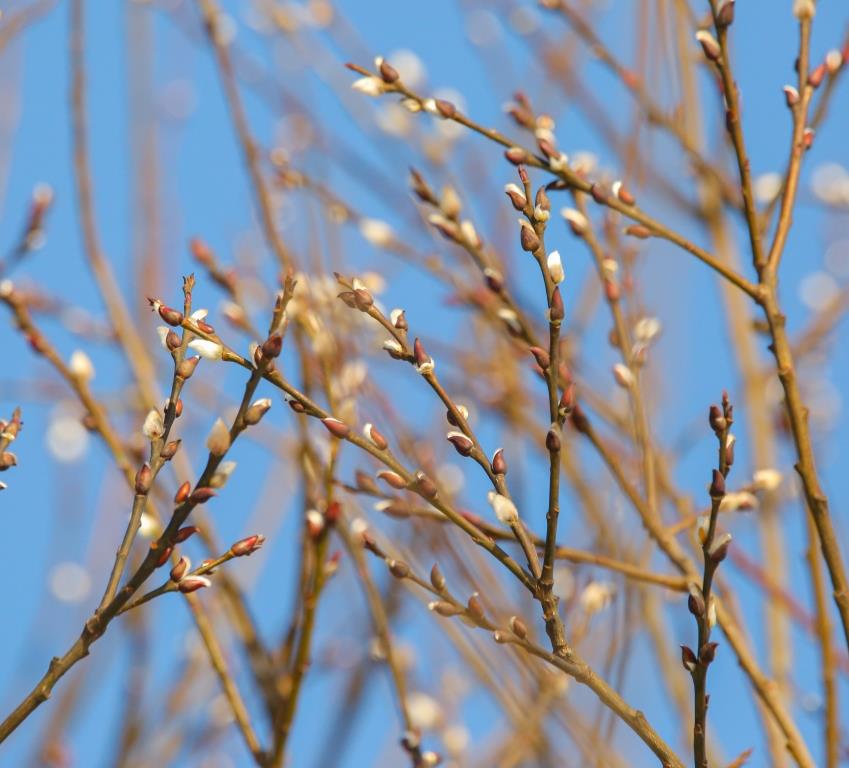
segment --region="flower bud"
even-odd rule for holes
[[[410,568],[408,564],[402,561],[391,559],[387,561],[387,565],[390,572],[395,578],[402,579],[410,575]]]
[[[501,494],[491,491],[488,495],[488,499],[498,520],[505,525],[512,525],[518,523],[519,519],[518,511],[512,500]]]
[[[187,594],[211,586],[211,581],[207,578],[203,576],[189,575],[183,578],[179,583],[178,588],[180,592]]]
[[[158,410],[154,409],[149,411],[143,423],[142,432],[145,438],[150,441],[156,440],[162,437],[164,433],[164,422],[161,414]]]
[[[230,551],[235,557],[248,556],[262,547],[265,541],[265,537],[260,534],[255,534],[242,539],[233,544],[230,548]]]
[[[428,604],[428,609],[444,617],[452,617],[457,615],[463,613],[462,609],[446,601],[433,601]]]
[[[437,592],[442,592],[445,588],[446,584],[446,580],[439,567],[438,564],[434,564],[430,572],[430,580],[432,585]]]
[[[191,485],[189,481],[184,481],[186,482],[182,483],[175,495],[174,500],[175,504],[181,504],[186,501],[191,491]]]
[[[420,471],[416,473],[416,490],[425,498],[431,500],[435,498],[438,494],[438,490],[434,482],[426,475]]]
[[[652,236],[651,230],[644,226],[640,225],[630,225],[624,229],[624,234],[639,239],[646,239]]]
[[[423,375],[430,373],[434,370],[435,364],[432,358],[428,356],[420,339],[416,338],[414,342],[414,357],[416,370]]]
[[[698,618],[704,617],[706,608],[704,598],[701,590],[696,584],[689,585],[688,608],[689,612]]]
[[[504,190],[508,197],[509,197],[514,209],[521,212],[527,204],[527,201],[522,190],[515,183],[512,183],[505,185]]]
[[[717,565],[725,559],[733,536],[729,533],[725,533],[716,539],[715,539],[709,551],[708,555],[711,561],[715,565]]]
[[[153,476],[151,467],[148,463],[144,463],[137,473],[135,479],[135,491],[136,495],[145,495],[149,492]]]
[[[507,464],[503,454],[503,449],[499,447],[492,456],[491,467],[494,474],[501,475],[505,475],[507,472]]]
[[[219,457],[224,455],[228,450],[231,443],[231,439],[229,430],[221,418],[217,418],[212,427],[208,436],[206,444],[207,448],[212,456]]]
[[[474,447],[473,442],[467,436],[460,432],[454,431],[447,432],[447,439],[461,456],[468,457],[471,453]]]
[[[214,490],[214,489],[207,487],[196,488],[189,497],[189,501],[193,504],[203,504],[211,498],[217,495]]]
[[[160,567],[165,564],[168,560],[172,551],[172,547],[170,545],[160,552],[156,562],[156,568]]]
[[[381,59],[379,66],[380,75],[385,84],[390,84],[397,82],[400,76],[397,70],[384,60]]]
[[[735,6],[735,0],[725,0],[716,12],[716,25],[718,29],[722,29],[726,28],[732,24],[734,20]]]
[[[389,470],[383,470],[377,473],[377,477],[382,480],[395,489],[403,489],[407,487],[407,482],[401,475]]]
[[[544,371],[550,367],[550,357],[548,351],[540,347],[533,346],[528,349],[534,357],[538,366]]]
[[[565,310],[559,286],[556,286],[553,291],[549,311],[549,321],[552,323],[559,323],[565,316]]]
[[[714,661],[718,644],[717,642],[708,642],[703,645],[699,653],[699,661],[706,666]]]
[[[189,559],[182,555],[179,560],[172,568],[169,575],[172,582],[180,582],[183,577],[191,570],[191,564]]]
[[[181,439],[170,441],[164,446],[160,452],[160,457],[166,461],[170,461],[175,455],[181,444]]]
[[[692,649],[685,645],[681,645],[681,658],[684,668],[691,673],[693,673],[697,667],[698,661]]]
[[[195,526],[186,526],[178,530],[174,540],[176,543],[180,543],[186,540],[196,533],[200,530]]]
[[[711,498],[722,498],[725,494],[726,489],[725,478],[721,472],[715,469],[712,472],[712,480],[709,491]]]
[[[698,30],[695,36],[702,48],[704,54],[707,59],[714,62],[719,60],[721,54],[721,50],[719,44],[712,34],[706,30]]]
[[[363,427],[363,432],[366,438],[379,450],[385,450],[388,445],[387,441],[383,435],[370,423],[368,423]]]
[[[508,625],[513,634],[520,639],[526,639],[528,634],[526,626],[522,620],[516,616],[511,616]]]
[[[184,318],[182,313],[174,309],[161,304],[157,308],[158,313],[164,322],[171,326],[177,327],[180,326]]]
[[[260,398],[252,403],[245,412],[244,418],[245,424],[252,426],[258,424],[268,410],[270,409],[272,402],[270,398]]]
[[[523,221],[520,230],[520,243],[523,250],[527,252],[532,252],[536,250],[540,247],[540,241],[538,236],[532,227]]]
[[[339,439],[344,439],[349,435],[350,431],[349,427],[339,420],[331,417],[328,417],[321,420],[324,425],[330,434]]]
[[[185,380],[189,379],[194,372],[201,358],[198,356],[194,356],[185,358],[177,365],[176,372],[179,377]]]

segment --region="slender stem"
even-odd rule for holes
[[[840,760],[840,745],[839,706],[831,622],[830,623],[825,586],[820,559],[816,550],[817,533],[811,517],[807,516],[807,524],[808,546],[806,551],[814,598],[816,635],[820,648],[824,706],[824,722],[825,768],[837,768]]]
[[[728,40],[728,27],[717,23],[718,0],[711,0],[710,3],[716,29],[720,52],[717,64],[723,86],[723,91],[726,107],[726,126],[731,138],[738,167],[743,203],[754,263],[758,270],[763,268],[765,261],[760,235],[757,210],[754,198],[749,158],[747,154],[742,128],[738,89],[731,70]]]

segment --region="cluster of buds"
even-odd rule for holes
[[[16,439],[17,435],[22,427],[21,414],[20,409],[16,408],[10,420],[8,421],[0,420],[0,472],[5,471],[17,465],[17,458],[14,453],[4,449]],[[5,483],[0,482],[0,490],[3,490],[7,487]]]
[[[348,307],[367,313],[374,304],[374,299],[371,293],[360,279],[354,278],[350,283],[340,274],[336,273],[337,281],[346,289],[338,294],[338,298],[342,300]]]
[[[169,575],[171,580],[176,583],[180,592],[187,594],[212,585],[210,579],[203,575],[191,573],[191,562],[187,557],[181,556],[179,560],[172,568]]]

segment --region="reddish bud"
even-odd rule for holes
[[[436,99],[435,102],[436,107],[441,116],[447,119],[451,119],[455,117],[456,113],[456,107],[452,102],[442,99]]]
[[[503,454],[503,449],[499,448],[494,454],[491,463],[492,470],[495,474],[504,475],[507,473],[507,463]]]
[[[550,452],[555,452],[560,450],[561,446],[561,441],[558,426],[553,424],[547,433],[545,442],[547,450]]]
[[[803,132],[802,141],[802,145],[806,151],[812,147],[815,135],[815,129],[808,127],[806,127]]]
[[[195,526],[187,526],[179,529],[175,537],[175,543],[180,543],[186,540],[196,533],[200,530]]]
[[[158,313],[165,323],[171,326],[180,326],[183,320],[183,314],[176,310],[165,305],[160,304],[158,308]]]
[[[361,311],[366,312],[374,303],[374,299],[370,292],[363,288],[356,288],[354,292],[355,307]]]
[[[414,357],[416,366],[421,367],[431,362],[431,358],[426,352],[421,340],[417,337],[414,342]]]
[[[573,383],[569,382],[564,389],[561,396],[558,407],[559,412],[564,416],[570,413],[574,407],[575,403],[575,389]]]
[[[701,647],[699,654],[699,661],[706,666],[714,661],[718,644],[717,642],[708,642]]]
[[[191,491],[191,485],[189,481],[183,482],[175,495],[174,500],[175,504],[181,504],[186,501]]]
[[[156,567],[160,567],[165,564],[168,560],[172,551],[172,547],[168,546],[160,553],[158,558],[156,562]]]
[[[799,101],[799,92],[793,85],[785,85],[783,89],[787,106],[792,109]]]
[[[532,227],[523,225],[520,229],[520,242],[522,249],[528,252],[532,252],[536,250],[540,247],[540,242],[536,233]]]
[[[681,656],[682,664],[687,671],[694,672],[697,667],[698,661],[692,649],[685,645],[681,645]]]
[[[605,204],[608,202],[608,198],[607,194],[600,184],[596,183],[593,183],[590,188],[590,193],[596,203]]]
[[[525,150],[519,147],[511,147],[505,151],[504,156],[509,162],[515,165],[519,165],[527,161],[527,154]]]
[[[474,447],[473,441],[463,434],[458,432],[449,432],[446,439],[453,445],[456,450],[461,456],[468,457],[471,453]]]
[[[135,493],[138,495],[146,495],[149,491],[153,476],[151,467],[148,463],[144,463],[137,473],[135,479]]]
[[[425,498],[431,500],[435,498],[438,494],[438,490],[434,482],[426,475],[420,471],[416,475],[416,490]]]
[[[182,579],[179,583],[178,588],[180,592],[187,594],[211,586],[211,581],[207,578],[203,576],[189,575]]]
[[[169,329],[168,333],[166,335],[165,339],[165,343],[169,351],[173,351],[180,347],[181,341],[180,337],[173,329]]]
[[[189,501],[194,504],[203,504],[211,498],[217,495],[213,489],[208,487],[202,487],[197,489],[189,496]]]
[[[397,70],[384,60],[382,60],[379,68],[380,76],[385,83],[390,84],[397,82],[400,76]]]
[[[383,470],[377,473],[377,477],[382,480],[395,489],[403,489],[407,487],[407,482],[401,475],[389,470]]]
[[[716,14],[716,26],[720,29],[726,28],[732,24],[734,20],[735,8],[735,0],[727,0],[719,8]]]
[[[635,237],[639,239],[646,239],[652,236],[652,232],[647,227],[640,225],[630,225],[624,229],[624,234]]]
[[[555,286],[552,294],[549,315],[550,322],[555,323],[562,321],[565,315],[565,310],[559,286]]]
[[[571,421],[574,428],[581,434],[587,434],[590,430],[590,425],[589,420],[580,404],[576,403],[574,404],[571,414]]]
[[[169,442],[164,446],[160,453],[161,458],[166,461],[170,461],[175,455],[181,444],[181,440],[177,439]]]
[[[278,333],[274,333],[268,337],[262,345],[261,348],[264,359],[274,359],[280,355],[282,348],[282,335]]]
[[[172,568],[169,575],[172,582],[180,582],[190,569],[190,561],[185,557],[181,557],[177,563]]]
[[[369,423],[364,426],[364,434],[378,450],[385,450],[389,444],[385,438],[372,424]]]
[[[540,347],[533,346],[529,348],[537,363],[541,369],[546,370],[550,365],[550,357],[548,351]]]
[[[240,540],[233,544],[230,548],[230,551],[235,557],[248,556],[262,547],[265,541],[265,537],[260,534],[255,534]]]
[[[822,63],[811,71],[808,77],[808,84],[815,89],[821,84],[827,72],[827,67],[825,63]]]
[[[724,496],[726,492],[725,479],[721,472],[716,469],[712,470],[712,481],[710,487],[710,496],[713,498],[720,498]]]
[[[331,435],[339,439],[343,439],[349,436],[350,431],[349,427],[339,420],[331,417],[328,417],[321,420],[324,425]]]
[[[192,356],[194,357],[185,358],[177,365],[176,372],[179,377],[185,380],[189,379],[194,372],[201,358],[198,356]]]

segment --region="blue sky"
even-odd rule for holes
[[[248,58],[278,77],[300,106],[250,86],[242,88],[253,132],[264,147],[280,141],[299,162],[369,217],[387,219],[416,249],[450,252],[411,220],[414,210],[405,191],[406,168],[421,159],[398,138],[381,136],[374,117],[382,106],[351,94],[345,59],[368,65],[374,55],[410,51],[424,64],[423,89],[458,91],[475,119],[515,134],[501,108],[520,87],[556,118],[560,143],[566,152],[592,151],[607,168],[617,161],[591,124],[534,66],[533,39],[565,40],[565,24],[525,3],[525,16],[510,11],[514,3],[346,1],[337,4],[351,31],[322,47],[258,33],[246,2],[225,4],[239,25],[236,41]],[[210,56],[190,2],[87,4],[90,138],[99,233],[142,333],[155,346],[157,337],[131,262],[134,249],[155,233],[160,255],[151,266],[166,299],[178,301],[179,276],[192,268],[185,243],[199,234],[228,260],[241,260],[267,282],[274,274],[256,224],[249,188]],[[94,437],[79,460],[62,463],[49,453],[45,435],[72,402],[56,378],[15,333],[4,311],[0,319],[0,417],[21,404],[27,425],[15,447],[20,465],[3,479],[10,485],[0,498],[0,523],[7,546],[0,564],[0,602],[8,619],[0,635],[0,705],[5,712],[27,691],[51,657],[69,645],[102,584],[129,505],[122,482]],[[103,318],[103,308],[86,266],[77,222],[71,168],[66,4],[61,4],[0,53],[0,246],[5,252],[16,240],[34,184],[47,181],[56,191],[45,245],[12,275]],[[738,380],[714,280],[703,266],[668,246],[651,244],[639,272],[646,305],[667,324],[656,358],[655,422],[662,442],[671,446],[699,420],[724,386],[734,394]],[[738,2],[734,51],[754,176],[781,170],[786,160],[790,123],[780,87],[791,80],[796,39],[789,2]],[[844,284],[849,276],[847,215],[822,210],[811,192],[812,173],[826,163],[849,165],[846,137],[846,82],[840,83],[827,121],[805,159],[800,200],[785,259],[782,289],[791,330],[804,327],[812,312],[804,287]],[[376,270],[387,279],[386,304],[404,303],[412,323],[436,340],[463,339],[464,315],[444,306],[445,292],[434,280],[384,256],[349,229],[339,233],[340,249],[322,264],[347,271]],[[845,322],[840,324],[827,362],[812,360],[805,380],[826,414],[815,426],[819,461],[842,542],[847,540],[846,406],[849,372]],[[109,765],[124,694],[122,668],[133,656],[124,631],[116,625],[88,660],[97,681],[67,727],[78,765]],[[513,211],[504,204],[501,186],[514,178],[497,147],[463,134],[442,176],[456,180],[491,241],[512,232]],[[255,443],[242,448],[239,474],[212,510],[222,541],[238,538],[281,511],[286,474],[266,476],[271,463]],[[271,638],[285,625],[296,566],[291,557],[297,522],[291,514],[272,532],[262,558],[235,564],[259,584],[251,600],[263,631]],[[765,765],[761,733],[729,652],[712,669],[713,722],[729,759],[748,745],[757,747],[751,765]],[[397,731],[389,681],[378,675],[357,718],[350,750],[336,766],[392,765]],[[165,599],[148,616],[151,646],[146,703],[153,704],[181,668],[189,619],[177,599]],[[52,317],[41,321],[64,356],[83,346],[96,365],[95,390],[112,404],[123,429],[134,429],[123,408],[128,372],[110,345],[77,338]],[[336,687],[332,674],[310,677],[292,739],[292,766],[316,766],[321,713]],[[142,232],[133,189],[144,121],[156,121],[159,232]],[[189,454],[197,467],[205,433],[218,411],[238,398],[242,379],[231,371],[215,377],[201,366],[207,391],[220,381],[224,394],[206,397],[187,427]],[[798,719],[816,757],[822,754],[817,716],[800,706],[818,693],[815,647],[799,636],[795,682]],[[656,690],[644,643],[638,642],[624,689],[665,731],[671,717]],[[151,22],[153,100],[146,112],[128,98],[132,41],[138,43],[142,16]],[[633,61],[634,4],[609,0],[600,16],[600,32],[625,61]],[[69,678],[0,752],[0,765],[22,765],[31,754]],[[621,131],[628,132],[634,108],[627,94],[598,64],[589,63],[585,77]],[[674,476],[682,488],[700,499],[714,447],[704,433],[681,454]],[[807,601],[802,509],[791,503],[784,510],[792,593]],[[355,592],[332,584],[322,621],[347,639],[338,652],[361,658],[369,629],[345,624],[340,606]],[[833,0],[819,3],[812,46],[815,61],[846,36],[847,10]],[[551,231],[567,265],[567,308],[578,305],[588,256],[559,222]],[[439,410],[403,376],[381,372],[390,392],[414,398],[410,420],[423,431]],[[491,704],[470,697],[461,712],[474,738],[482,738],[498,725]],[[283,203],[281,229],[298,250],[311,243],[308,221],[296,205]],[[601,324],[586,337],[588,368],[601,376],[614,361]],[[685,173],[667,141],[653,137],[644,159],[677,180]],[[90,598],[75,603],[57,599],[56,581],[80,579],[79,570],[55,568],[77,563],[92,582]],[[430,619],[416,606],[403,611],[398,633],[413,648]],[[423,662],[414,672],[415,685],[437,694],[447,652],[438,651],[431,670]],[[213,765],[247,765],[243,747],[231,728]],[[711,151],[724,140],[714,94],[701,80],[711,112],[705,133]],[[756,526],[743,521],[734,532],[746,554],[758,556]],[[737,579],[744,611],[757,617],[764,596]],[[538,507],[540,474],[528,466],[522,491],[529,506]],[[299,107],[320,118],[305,145],[296,116]],[[577,515],[566,513],[563,530],[578,543],[588,541]],[[199,285],[197,303],[215,309],[220,297],[212,285]],[[292,427],[291,417],[278,402],[271,416],[278,431]],[[380,171],[381,186],[349,164],[355,157]],[[489,445],[505,438],[503,425],[489,424],[482,433]],[[693,629],[684,610],[670,625],[685,638]],[[701,227],[679,219],[680,229],[706,243]],[[469,186],[482,167],[492,183],[481,191]],[[519,293],[533,297],[534,282],[519,274]],[[779,468],[791,475],[792,456],[782,449]],[[379,192],[384,182],[394,191],[391,206]],[[650,199],[647,209],[663,215],[665,203]],[[750,622],[756,645],[764,640],[755,618]],[[160,357],[160,388],[167,382],[166,361]],[[185,753],[174,765],[200,765]],[[749,469],[744,442],[737,466]],[[735,232],[745,262],[746,235]],[[526,39],[515,31],[528,23],[533,31]],[[470,479],[469,497],[484,488]],[[355,104],[356,121],[341,104]],[[652,764],[641,752],[634,765]],[[211,689],[198,708],[215,699]]]

